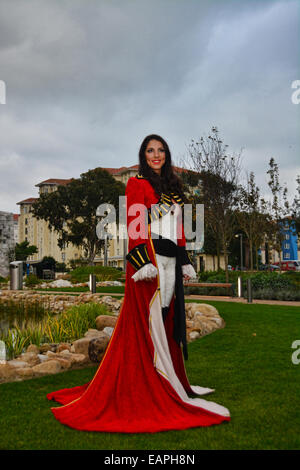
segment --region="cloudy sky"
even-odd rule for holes
[[[0,210],[19,213],[18,201],[39,195],[36,184],[46,179],[78,177],[82,173],[98,166],[109,167],[129,166],[137,163],[139,145],[148,133],[158,133],[168,141],[175,165],[184,154],[191,140],[208,134],[212,126],[217,126],[230,152],[237,153],[243,147],[243,167],[255,171],[259,185],[266,192],[266,172],[270,158],[274,157],[279,165],[282,182],[287,182],[292,194],[296,186],[295,178],[300,172],[300,106],[292,103],[292,81],[300,80],[299,53],[299,0],[25,0],[0,0],[0,79],[6,84],[6,104],[0,104]]]

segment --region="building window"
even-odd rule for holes
[[[65,259],[65,253],[62,253],[62,260],[64,263]]]
[[[288,234],[287,233],[285,237],[287,241],[288,240],[290,239],[290,235]]]
[[[29,219],[25,218],[25,225],[28,225],[28,220]]]
[[[285,256],[287,259],[290,258],[290,254],[288,251],[285,255]]]
[[[28,229],[26,227],[25,229],[25,233],[27,236],[28,233]]]
[[[290,248],[290,244],[289,243],[285,243],[284,246],[285,249],[289,249]]]

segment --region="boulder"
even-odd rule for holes
[[[33,352],[28,352],[21,354],[17,360],[24,361],[30,365],[31,366],[33,366],[39,364],[40,362],[39,358],[37,354]]]
[[[97,329],[89,329],[84,335],[84,337],[90,337],[88,338],[95,337],[101,335],[101,332]]]
[[[7,363],[0,364],[0,381],[4,381],[13,380],[16,376],[16,368],[11,366],[8,361]]]
[[[44,362],[49,360],[49,357],[45,354],[38,354],[38,357],[40,361],[40,363]]]
[[[89,344],[88,353],[89,359],[93,362],[100,362],[105,352],[107,346],[109,342],[109,337],[107,335],[100,337],[92,338]]]
[[[95,321],[97,329],[100,331],[104,329],[106,327],[114,327],[117,321],[118,317],[110,315],[99,315],[96,319]]]
[[[25,367],[23,368],[18,368],[17,371],[18,376],[25,378],[29,378],[33,377],[34,373],[31,367]]]
[[[41,345],[40,348],[40,352],[43,353],[47,352],[47,351],[51,350],[51,345],[47,343],[45,343]]]
[[[27,362],[15,359],[8,361],[8,364],[14,368],[20,368],[27,367],[30,365]]]
[[[33,353],[38,354],[40,353],[40,349],[37,345],[33,344],[31,344],[27,347],[26,352],[30,353],[29,352]]]
[[[71,344],[69,343],[61,343],[57,346],[56,351],[58,353],[66,349],[69,350],[71,349]]]
[[[71,365],[76,364],[83,364],[87,362],[89,362],[89,358],[83,354],[77,353],[79,354],[73,353],[69,352],[71,351],[65,350],[60,353],[60,357],[66,359],[71,362]]]
[[[61,364],[56,360],[52,359],[37,365],[32,368],[33,371],[35,375],[41,375],[54,374],[60,372],[62,368]]]
[[[114,328],[112,327],[105,327],[103,330],[103,332],[109,336],[110,337],[111,337],[114,330]]]
[[[88,355],[89,342],[91,341],[91,338],[89,337],[84,337],[86,338],[81,338],[73,342],[74,352],[77,354],[84,354],[85,356],[89,356]]]

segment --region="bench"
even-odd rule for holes
[[[231,290],[231,297],[235,296],[234,295],[233,283],[205,283],[189,282],[185,282],[183,283],[184,287],[218,287],[227,288]]]

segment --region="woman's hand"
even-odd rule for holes
[[[191,264],[187,264],[182,266],[182,273],[184,281],[187,281],[192,278],[196,278],[197,276],[197,275],[192,265]]]
[[[150,281],[157,276],[158,272],[157,268],[151,263],[148,263],[138,270],[132,277],[133,278],[135,282],[143,280]]]

